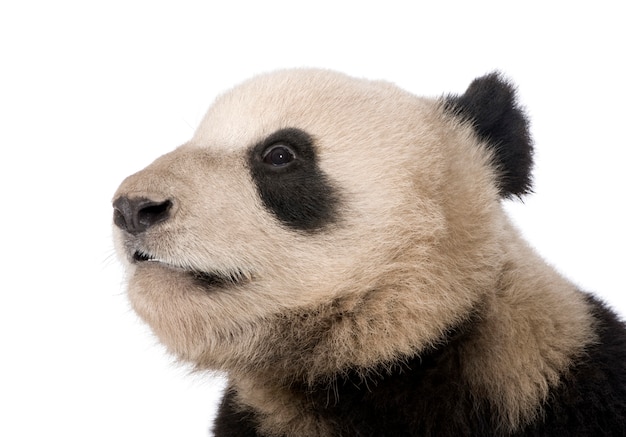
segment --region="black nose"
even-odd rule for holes
[[[113,202],[114,213],[113,220],[116,226],[134,235],[139,234],[155,224],[165,221],[169,219],[172,205],[172,201],[168,200],[159,202],[144,198],[129,198],[125,196],[121,196]]]

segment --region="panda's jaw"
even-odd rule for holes
[[[212,271],[207,271],[188,267],[162,259],[156,256],[141,250],[135,250],[132,255],[131,260],[131,264],[139,267],[147,265],[157,265],[163,268],[165,272],[172,271],[181,272],[186,274],[196,282],[208,290],[223,289],[231,286],[240,285],[251,280],[251,275],[239,270],[230,272]]]

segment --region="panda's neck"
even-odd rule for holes
[[[473,336],[480,325],[480,317],[477,311],[474,316],[461,325],[448,330],[437,346],[391,367],[387,365],[371,368],[368,372],[349,370],[312,381],[299,380],[288,383],[277,379],[272,374],[242,375],[233,379],[235,399],[246,410],[251,410],[260,429],[270,435],[295,435],[305,437],[340,435],[400,435],[416,430],[403,427],[414,425],[414,420],[406,418],[422,417],[423,421],[419,425],[424,431],[441,429],[441,417],[457,415],[461,409],[468,412],[477,408],[470,395],[468,386],[459,384],[463,365],[463,343]],[[389,412],[374,419],[374,412],[382,408]],[[432,415],[433,408],[440,411]]]
[[[262,426],[275,435],[290,433],[303,436],[330,435],[336,418],[343,417],[346,408],[354,413],[351,417],[368,416],[381,405],[399,411],[406,408],[424,412],[424,416],[440,418],[463,411],[468,414],[479,407],[492,412],[483,416],[495,418],[490,426],[503,429],[515,429],[532,419],[539,411],[543,402],[571,363],[594,338],[591,317],[583,295],[548,266],[522,241],[514,237],[507,244],[507,255],[492,291],[462,319],[412,355],[399,353],[396,361],[381,360],[377,365],[340,367],[340,362],[334,363],[328,339],[341,337],[329,332],[341,326],[338,315],[331,321],[319,315],[307,314],[317,329],[307,329],[301,319],[297,325],[304,329],[285,343],[285,350],[299,351],[300,355],[276,357],[273,366],[262,366],[260,371],[234,374],[232,380],[240,403],[256,412]],[[326,370],[338,366],[334,373],[306,372],[321,365],[319,360],[325,360]],[[367,356],[376,356],[378,351],[369,350]],[[327,332],[319,329],[325,323]],[[346,345],[338,345],[343,351]]]

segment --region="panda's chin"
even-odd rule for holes
[[[216,272],[203,271],[194,269],[189,269],[160,259],[156,257],[141,251],[135,251],[132,257],[133,264],[140,266],[159,266],[166,272],[171,271],[186,274],[195,282],[204,288],[212,290],[217,289],[222,289],[231,286],[239,285],[249,280],[249,275],[239,271],[227,274]]]

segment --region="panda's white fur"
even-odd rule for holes
[[[541,406],[562,375],[596,338],[594,322],[583,294],[540,259],[520,237],[503,211],[497,184],[499,169],[493,163],[493,152],[475,132],[471,123],[449,114],[442,99],[418,98],[388,83],[360,80],[325,70],[285,70],[257,77],[218,97],[190,141],[125,180],[114,196],[171,202],[168,219],[134,236],[117,228],[114,239],[128,269],[128,291],[132,305],[174,355],[200,368],[227,371],[236,405],[254,413],[258,430],[268,435],[331,436],[334,428],[290,388],[298,384],[336,383],[335,376],[355,371],[363,380],[398,369],[408,359],[439,347],[451,329],[477,319],[482,327],[461,349],[462,377],[473,395],[487,400],[500,430],[515,431],[542,415]],[[285,225],[263,204],[250,173],[249,150],[276,131],[297,127],[312,136],[319,165],[338,195],[336,218],[320,229],[303,232]],[[221,276],[219,284],[200,280],[191,271]]]

